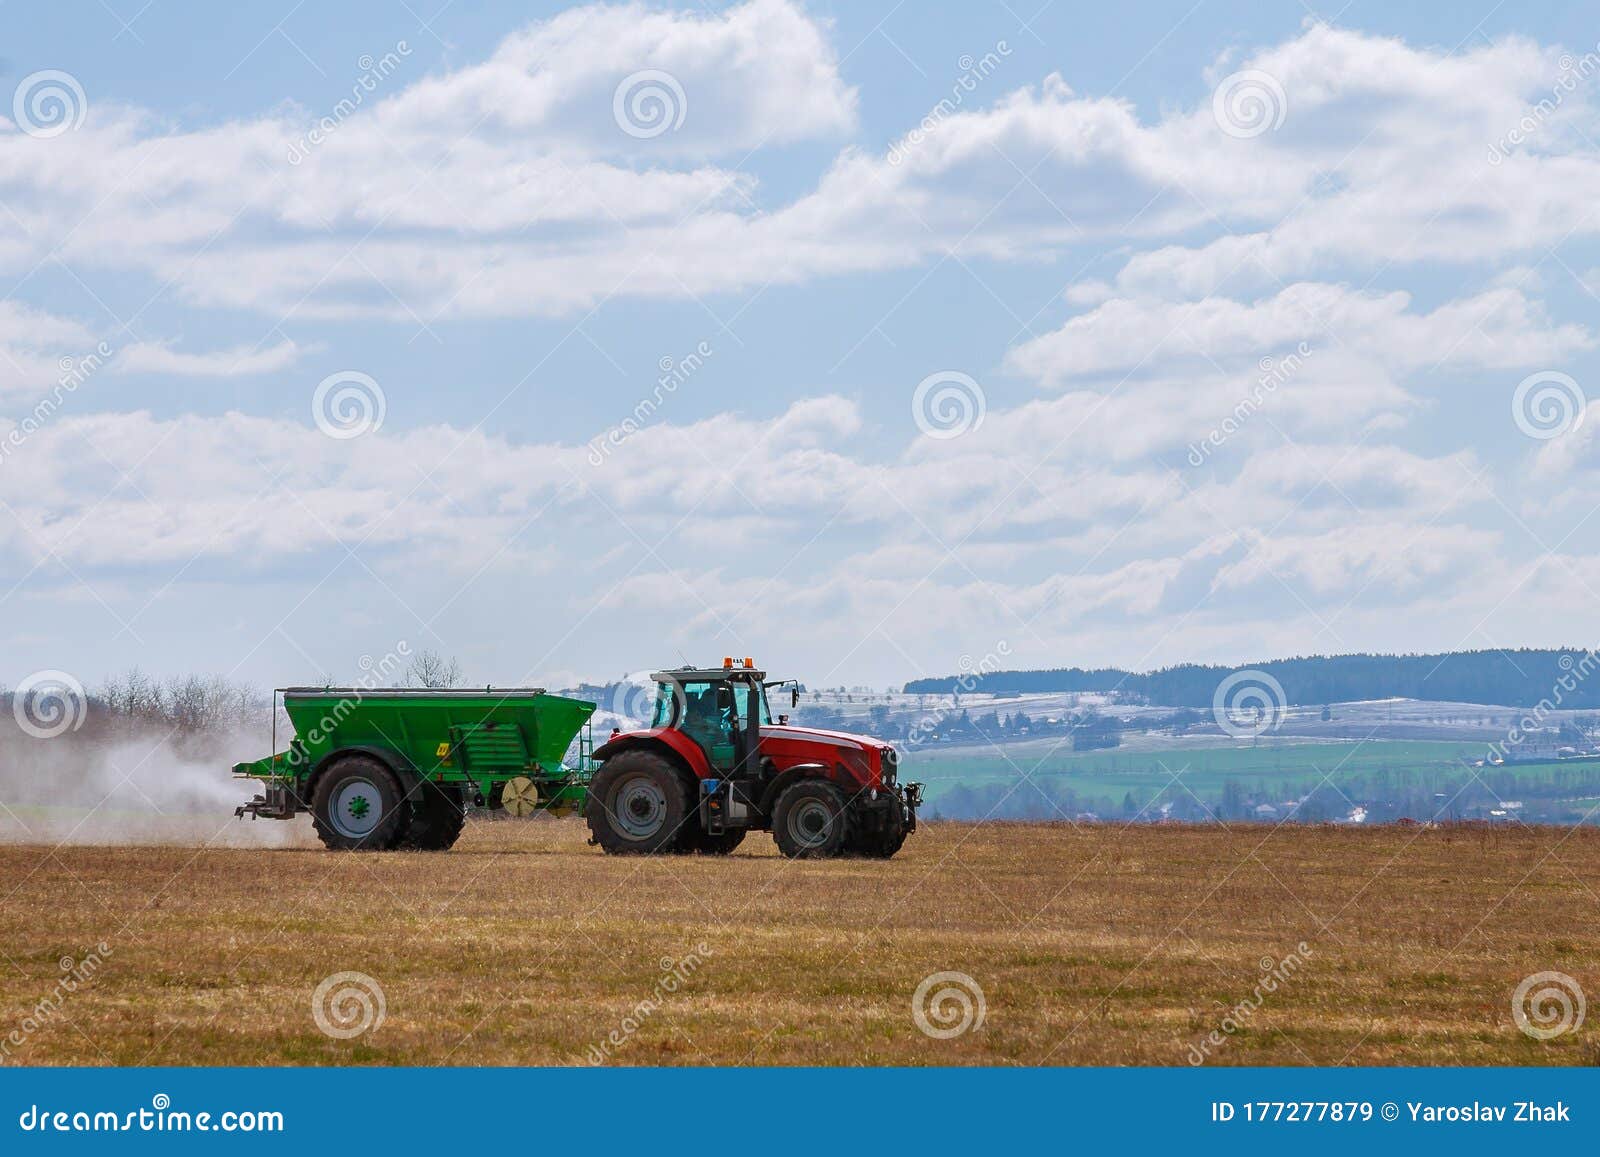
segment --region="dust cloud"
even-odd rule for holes
[[[41,740],[7,726],[0,734],[0,844],[153,845],[232,847],[319,847],[307,816],[290,821],[235,819],[233,809],[257,793],[253,782],[231,778],[232,763],[264,756],[269,743],[266,736],[238,731],[206,734],[202,743],[179,741],[159,732],[90,737],[70,732]]]

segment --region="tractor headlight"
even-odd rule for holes
[[[898,755],[895,749],[891,747],[886,747],[881,750],[881,778],[884,783],[891,786],[897,781]]]

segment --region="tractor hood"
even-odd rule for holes
[[[878,750],[893,745],[872,737],[828,730],[790,725],[770,725],[761,727],[762,739],[789,739],[794,741],[833,745],[856,750]]]

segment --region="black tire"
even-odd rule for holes
[[[784,789],[778,797],[773,810],[772,831],[780,853],[789,858],[831,858],[842,854],[853,844],[854,817],[841,790],[831,782],[820,778],[802,779]]]
[[[591,781],[584,813],[594,841],[608,854],[637,854],[670,853],[684,849],[683,845],[698,831],[698,824],[691,812],[689,783],[683,773],[663,756],[650,750],[627,750],[607,760]]]
[[[707,855],[727,855],[736,849],[745,839],[746,829],[738,828],[726,829],[721,833],[712,836],[697,826],[687,843],[686,851],[695,852]]]
[[[861,857],[886,860],[893,857],[904,845],[907,835],[903,814],[896,810],[891,813],[885,827],[872,831],[857,830],[848,849],[848,854]]]
[[[381,761],[366,755],[350,755],[340,759],[320,775],[313,791],[312,810],[314,828],[325,846],[331,850],[380,851],[393,848],[406,838],[411,821],[411,807],[405,796],[398,776]]]
[[[458,839],[465,825],[465,802],[463,789],[458,785],[447,785],[422,781],[411,796],[412,816],[407,832],[397,846],[422,851],[447,851]]]

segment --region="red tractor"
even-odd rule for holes
[[[617,735],[593,752],[600,765],[589,785],[585,812],[592,840],[608,853],[729,853],[750,830],[771,830],[781,852],[792,859],[853,855],[888,859],[915,829],[922,784],[899,784],[897,751],[888,744],[869,737],[788,725],[786,715],[772,721],[766,691],[784,681],[769,682],[748,657],[738,666],[730,657],[721,668],[686,668],[655,673],[656,699],[650,727]],[[798,705],[798,684],[790,683],[791,706]]]

